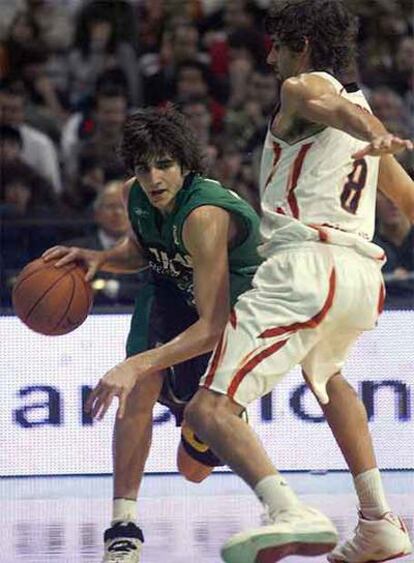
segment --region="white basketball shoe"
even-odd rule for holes
[[[141,529],[132,522],[118,522],[105,531],[104,536],[105,547],[104,550],[104,557],[101,563],[139,563],[142,546],[144,539]]]
[[[359,517],[359,521],[353,538],[337,546],[328,557],[328,561],[332,563],[377,563],[387,561],[401,557],[412,552],[412,547],[406,526],[399,517],[395,516],[388,512],[381,520],[365,520],[360,513]]]
[[[338,540],[337,532],[331,521],[319,511],[304,505],[300,505],[289,509],[278,512],[274,517],[264,518],[264,524],[261,528],[255,529],[237,534],[224,544],[221,551],[222,558],[227,563],[273,563],[291,555],[315,556],[327,553],[332,550]]]

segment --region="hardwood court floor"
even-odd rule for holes
[[[41,478],[0,479],[0,563],[95,563],[100,561],[102,546],[102,532],[110,518],[111,479],[107,477],[45,477]],[[260,506],[245,485],[231,474],[214,474],[202,486],[186,483],[177,475],[153,475],[145,477],[139,508],[140,520],[146,539],[141,563],[220,563],[219,546],[232,534],[244,528],[258,525]],[[305,501],[325,511],[335,522],[342,538],[353,530],[356,520],[355,503],[350,476],[344,473],[317,475],[306,473],[285,474],[292,485]],[[392,507],[404,518],[414,538],[414,472],[385,472],[384,479]],[[325,557],[305,558],[293,556],[284,560],[288,563],[319,563],[326,561]],[[414,563],[414,554],[396,561]]]

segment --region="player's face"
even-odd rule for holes
[[[150,163],[142,162],[135,163],[135,175],[137,180],[145,192],[151,204],[163,213],[168,213],[173,210],[176,196],[183,185],[185,175],[179,163],[168,156],[164,156],[156,159]]]
[[[273,69],[275,73],[282,82],[290,77],[295,76],[306,70],[304,62],[304,52],[296,52],[292,50],[287,46],[283,44],[275,37],[272,42],[272,46],[267,57],[267,62]]]

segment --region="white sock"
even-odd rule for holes
[[[375,468],[357,475],[354,479],[354,482],[360,505],[360,509],[364,517],[369,520],[373,520],[380,519],[385,513],[390,512],[390,507],[385,497],[385,494],[379,470]]]
[[[116,498],[113,500],[113,504],[112,519],[111,524],[122,521],[129,522],[136,522],[137,501],[136,500],[121,498]]]
[[[293,490],[289,486],[284,478],[279,474],[264,477],[255,487],[254,492],[260,501],[269,508],[270,515],[273,516],[278,512],[300,504],[300,502]]]

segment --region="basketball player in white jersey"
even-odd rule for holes
[[[374,328],[384,302],[384,289],[381,271],[385,253],[372,241],[377,183],[414,221],[414,184],[392,155],[413,146],[412,142],[395,137],[371,114],[366,99],[356,84],[344,85],[335,76],[341,65],[351,62],[355,23],[341,0],[278,0],[269,10],[266,27],[274,43],[267,59],[281,78],[280,106],[271,119],[263,151],[261,178],[263,254],[266,258],[255,277],[252,290],[240,297],[212,357],[200,389],[186,410],[187,421],[216,454],[249,484],[266,509],[267,525],[235,535],[222,547],[222,558],[229,563],[270,563],[291,555],[319,555],[330,551],[330,562],[363,563],[388,560],[408,554],[413,549],[404,523],[392,513],[385,496],[372,445],[364,406],[340,372],[348,353],[360,333]],[[286,373],[300,363],[304,377],[319,402],[352,473],[360,506],[359,520],[354,537],[337,546],[338,536],[333,524],[321,513],[302,504],[270,461],[253,431],[238,417],[242,409],[271,390]]]

